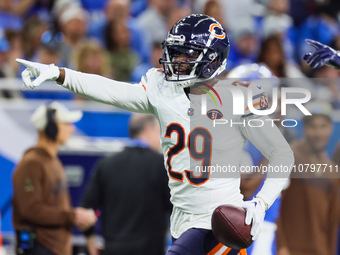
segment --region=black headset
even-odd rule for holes
[[[48,106],[47,107],[47,112],[46,110],[47,118],[47,124],[44,131],[45,131],[45,133],[51,140],[56,141],[56,137],[58,133],[58,128],[55,117],[56,113],[56,109],[52,108]]]

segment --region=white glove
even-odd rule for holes
[[[264,219],[265,215],[266,206],[263,200],[259,198],[254,198],[250,201],[247,201],[243,203],[242,207],[246,209],[246,211],[245,224],[248,225],[252,224],[251,233],[250,233],[252,236],[252,240],[255,241],[258,237],[261,232]]]
[[[24,90],[29,87],[29,88],[33,89],[37,86],[39,86],[42,82],[47,81],[52,81],[57,80],[60,74],[59,67],[55,66],[54,64],[48,65],[38,63],[29,61],[22,59],[18,59],[17,57],[16,62],[17,62],[27,67],[21,74],[23,82],[23,87],[22,89]],[[31,78],[37,78],[32,82]]]

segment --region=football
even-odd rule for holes
[[[212,230],[217,240],[227,247],[234,249],[243,249],[249,247],[253,241],[250,233],[252,225],[251,224],[247,226],[245,223],[246,210],[243,208],[230,205],[221,205],[215,209],[212,215]]]

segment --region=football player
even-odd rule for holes
[[[316,49],[313,53],[308,53],[303,56],[303,59],[313,68],[319,68],[325,65],[330,66],[336,69],[340,69],[340,51],[337,51],[328,46],[316,41],[310,39],[306,39],[306,42],[312,46]]]
[[[190,157],[196,158],[200,162],[206,159],[201,157],[204,152],[195,148],[196,141],[189,143],[193,137],[201,137],[207,146],[202,150],[211,150],[204,157],[214,158],[211,149],[218,142],[224,150],[218,152],[233,165],[238,166],[244,144],[247,139],[251,140],[269,160],[272,166],[284,165],[289,166],[293,165],[293,155],[289,146],[277,128],[266,123],[263,128],[228,128],[220,139],[213,139],[204,128],[191,130],[190,125],[191,116],[196,113],[191,106],[191,99],[198,92],[213,90],[219,82],[216,77],[225,70],[229,51],[229,40],[225,30],[217,20],[205,15],[193,14],[181,19],[173,26],[163,44],[164,51],[162,59],[163,70],[152,68],[143,76],[139,84],[132,84],[116,81],[95,75],[82,73],[52,65],[44,65],[20,59],[16,60],[27,67],[22,74],[24,88],[33,88],[45,81],[54,80],[60,85],[78,94],[97,101],[135,112],[155,114],[161,126],[161,142],[169,178],[173,208],[171,219],[171,233],[174,243],[166,254],[245,254],[245,250],[235,250],[224,246],[217,241],[211,230],[211,216],[215,208],[223,204],[231,204],[244,207],[247,211],[245,220],[247,225],[252,224],[251,233],[254,240],[259,235],[265,212],[276,199],[288,178],[267,178],[263,186],[254,199],[244,202],[239,187],[241,178],[210,178],[210,172],[202,174],[198,177],[190,174]],[[252,89],[256,108],[264,94],[260,86],[235,82],[232,86],[239,85],[244,92]],[[235,117],[228,113],[230,117],[238,121],[266,117],[253,115],[247,110],[244,115]],[[231,110],[233,101],[229,98],[225,103]],[[228,99],[226,95],[221,95],[222,99]],[[217,160],[212,159],[210,166]]]

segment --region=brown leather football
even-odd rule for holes
[[[251,228],[251,224],[247,226],[245,223],[246,210],[243,208],[230,205],[221,205],[215,209],[212,215],[212,230],[217,240],[226,246],[235,249],[243,249],[248,247],[253,243],[252,238],[250,234]]]

